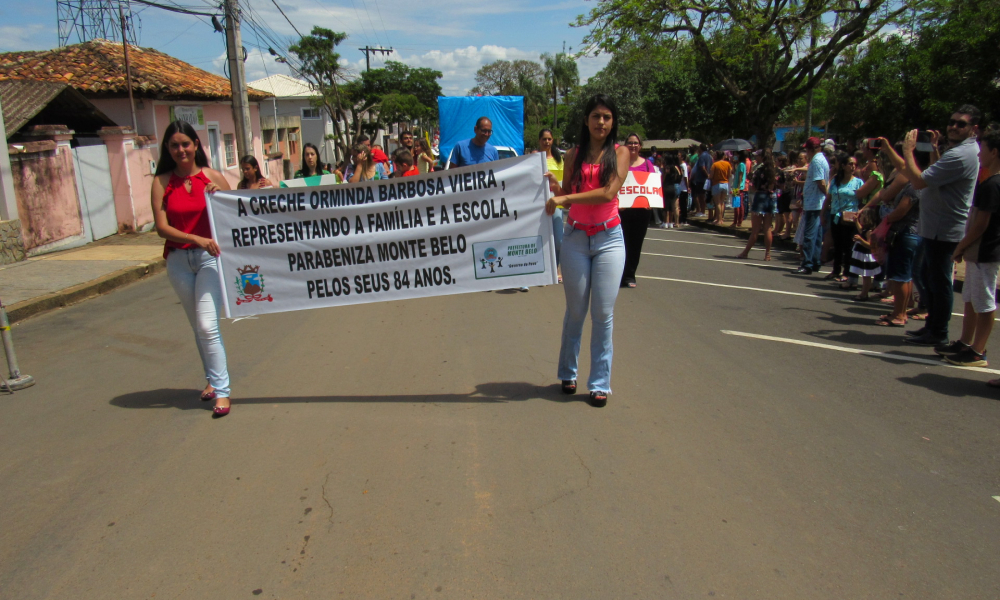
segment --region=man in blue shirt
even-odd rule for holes
[[[816,137],[809,137],[803,146],[807,154],[809,162],[803,190],[803,212],[801,224],[803,235],[802,246],[803,260],[799,268],[793,271],[794,274],[808,275],[820,270],[822,245],[821,222],[822,207],[827,194],[830,171],[829,164],[821,150],[822,141]]]
[[[492,123],[490,119],[484,116],[478,119],[474,128],[475,138],[458,142],[454,147],[448,163],[447,168],[459,167],[499,160],[498,150],[487,142],[492,134]]]
[[[948,347],[948,337],[954,294],[953,290],[954,250],[964,235],[980,166],[978,137],[981,112],[974,105],[963,105],[956,109],[948,123],[947,136],[950,147],[924,171],[919,168],[913,155],[917,145],[918,130],[909,131],[904,141],[902,159],[894,153],[887,153],[894,165],[921,194],[918,228],[924,253],[922,264],[913,266],[919,268],[926,288],[928,315],[924,327],[912,332],[913,336],[905,341],[916,345]],[[937,135],[932,133],[932,143],[936,149]]]
[[[691,192],[694,200],[695,216],[704,217],[707,204],[706,198],[707,192],[705,185],[709,180],[712,165],[714,160],[708,149],[708,145],[704,143],[700,147],[700,153],[697,159],[692,166],[692,170],[689,180],[692,184],[692,188]]]

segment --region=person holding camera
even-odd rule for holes
[[[939,136],[938,132],[919,132],[913,129],[905,136],[902,159],[894,153],[888,154],[896,168],[907,178],[914,190],[921,191],[919,229],[924,255],[919,267],[927,292],[928,315],[925,326],[913,332],[907,342],[915,345],[932,346],[947,345],[949,324],[953,305],[953,287],[954,251],[964,236],[966,225],[979,170],[979,148],[977,142],[981,113],[974,105],[964,105],[955,110],[948,123],[947,132],[948,148],[937,160],[933,160]],[[920,169],[914,156],[915,150],[932,152],[932,164],[925,170]]]

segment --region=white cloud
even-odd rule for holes
[[[0,50],[9,51],[46,50],[56,47],[58,35],[55,28],[37,24],[26,24],[14,26],[0,26]]]
[[[443,75],[441,83],[444,96],[465,95],[475,84],[474,76],[477,70],[484,65],[500,60],[530,60],[537,61],[540,53],[493,45],[485,45],[480,47],[472,46],[446,51],[434,50],[421,54],[406,55],[398,53],[392,59],[414,67],[424,67],[441,71]],[[363,58],[360,62],[360,69],[364,68]]]

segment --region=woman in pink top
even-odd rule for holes
[[[197,134],[190,124],[176,120],[168,126],[164,134],[156,176],[152,184],[151,201],[157,233],[166,240],[164,253],[167,263],[168,278],[179,298],[194,332],[208,383],[201,394],[202,401],[214,400],[213,418],[225,416],[230,410],[230,387],[225,350],[218,324],[218,314],[223,302],[216,257],[220,251],[218,243],[213,239],[208,219],[205,193],[232,189],[222,174],[208,167],[208,160]]]
[[[615,144],[618,128],[618,112],[611,99],[601,94],[591,97],[586,106],[579,136],[580,145],[567,154],[562,185],[550,176],[553,197],[547,203],[546,210],[551,216],[557,207],[570,207],[564,232],[561,259],[567,306],[564,320],[558,370],[564,394],[575,393],[582,332],[589,305],[592,320],[591,367],[588,380],[589,402],[594,407],[605,406],[611,390],[610,381],[613,349],[612,342],[613,310],[624,268],[625,248],[617,205],[617,194],[628,172],[630,159],[628,150]]]

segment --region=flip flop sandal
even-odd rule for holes
[[[903,327],[907,324],[904,320],[902,323],[888,319],[880,318],[874,323],[879,326],[890,327]]]
[[[853,301],[858,302],[868,302],[872,300],[873,299],[869,296],[863,296],[859,294],[858,296],[853,297]]]
[[[907,314],[910,319],[912,320],[921,321],[925,321],[927,317],[927,314],[912,314],[908,312]]]

